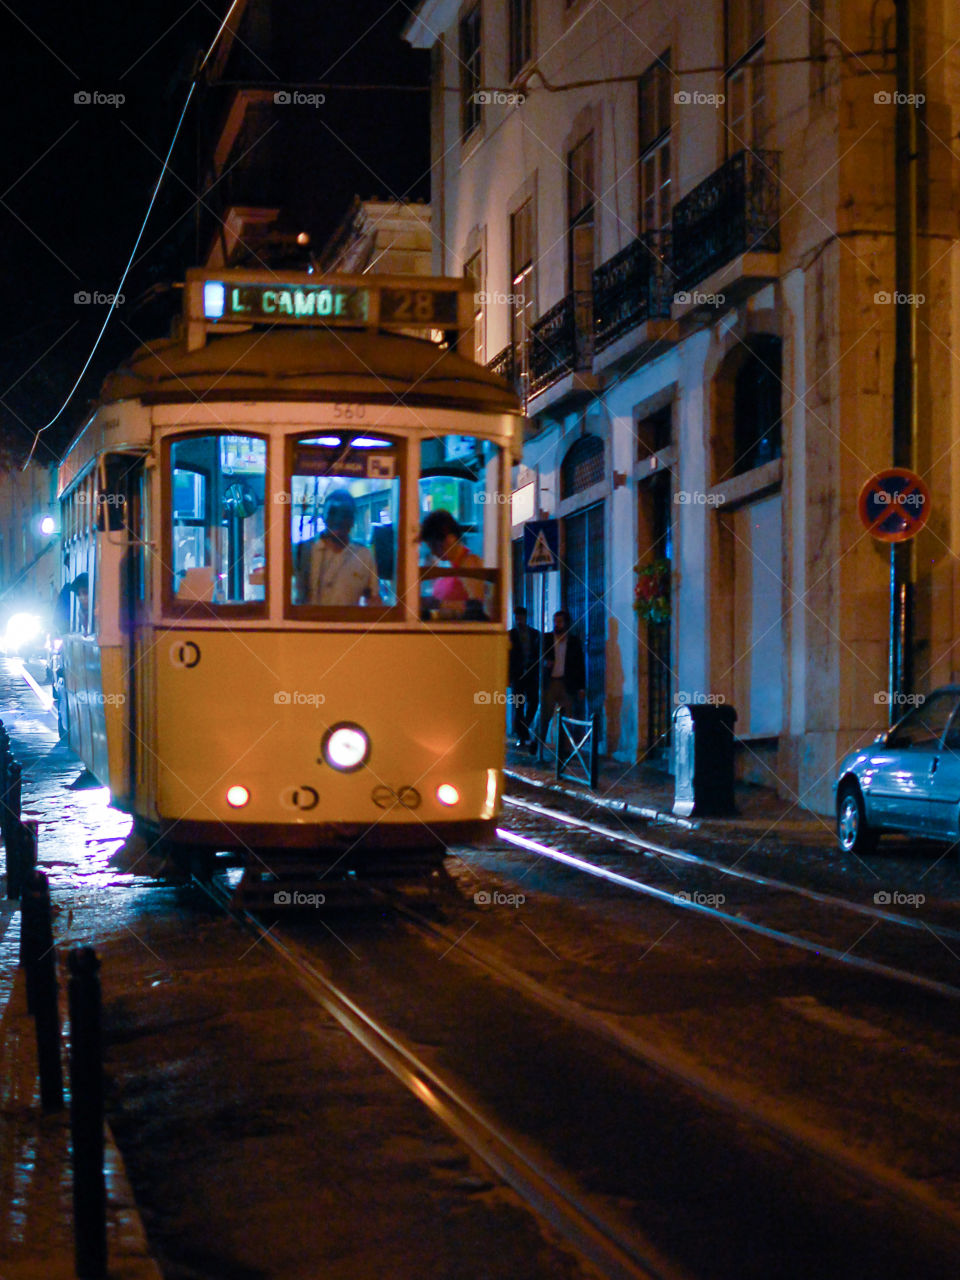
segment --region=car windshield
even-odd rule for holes
[[[948,722],[960,698],[960,694],[950,691],[941,691],[930,696],[920,705],[912,709],[894,728],[887,741],[887,747],[912,747],[938,744],[942,738]]]

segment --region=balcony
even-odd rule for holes
[[[671,302],[676,287],[671,262],[671,235],[668,229],[637,238],[593,273],[594,305],[593,311],[595,347],[599,353],[628,332],[653,319],[669,319]]]
[[[514,348],[512,344],[508,344],[505,348],[500,351],[496,356],[487,363],[487,369],[507,381],[510,385],[515,386],[517,381],[516,373]]]
[[[589,373],[592,367],[593,351],[593,300],[591,292],[584,291],[569,294],[531,326],[529,348],[530,395],[535,396],[570,374]]]
[[[685,292],[740,257],[777,254],[780,248],[779,219],[779,151],[740,151],[695,188],[673,208],[673,266],[678,290]],[[754,274],[747,268],[743,275]]]

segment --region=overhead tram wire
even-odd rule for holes
[[[240,0],[232,0],[228,10],[194,75],[188,90],[185,100],[140,228],[107,312],[87,359],[60,408],[47,424],[36,431],[28,456],[23,466],[23,472],[29,466],[41,435],[55,424],[67,408],[92,362],[102,340],[117,305],[117,300],[122,294],[125,283],[133,264],[169,166],[172,153],[179,137],[186,114],[201,75]]]

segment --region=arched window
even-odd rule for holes
[[[734,391],[734,459],[732,474],[739,475],[780,457],[782,450],[781,372],[782,368],[781,341],[777,336],[761,335],[749,339],[749,353],[736,376]]]
[[[589,488],[603,479],[604,473],[604,447],[602,439],[593,435],[586,435],[577,440],[568,451],[561,464],[561,498],[566,499]]]

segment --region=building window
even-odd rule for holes
[[[640,222],[641,234],[651,233],[669,225],[671,205],[671,170],[670,137],[672,88],[673,78],[670,68],[670,51],[668,50],[640,77],[639,88]]]
[[[481,82],[481,7],[478,2],[462,19],[460,25],[461,109],[461,127],[463,140],[468,138],[481,123],[481,104],[479,100]]]
[[[780,338],[763,334],[749,340],[750,352],[734,379],[734,459],[732,474],[739,475],[781,457],[782,449],[782,420],[781,397],[782,348]]]
[[[511,341],[517,354],[516,369],[521,378],[528,374],[529,336],[535,313],[535,277],[536,231],[535,202],[531,196],[510,217],[511,282],[513,298],[511,305]]]
[[[532,59],[533,21],[533,0],[509,0],[509,76],[511,80],[515,79],[523,67]]]
[[[726,119],[728,134],[728,154],[762,146],[765,129],[765,98],[763,0],[727,0]]]
[[[594,267],[594,135],[590,133],[568,153],[568,280],[574,299],[577,332],[581,334],[592,334],[592,278]]]
[[[604,446],[601,438],[594,435],[585,435],[575,442],[567,452],[561,464],[561,499],[566,499],[584,491],[603,480],[604,476]]]
[[[478,364],[484,363],[484,349],[485,345],[484,324],[485,320],[483,254],[481,248],[468,258],[464,265],[464,277],[472,281],[474,286],[473,320],[474,336],[474,358]]]

